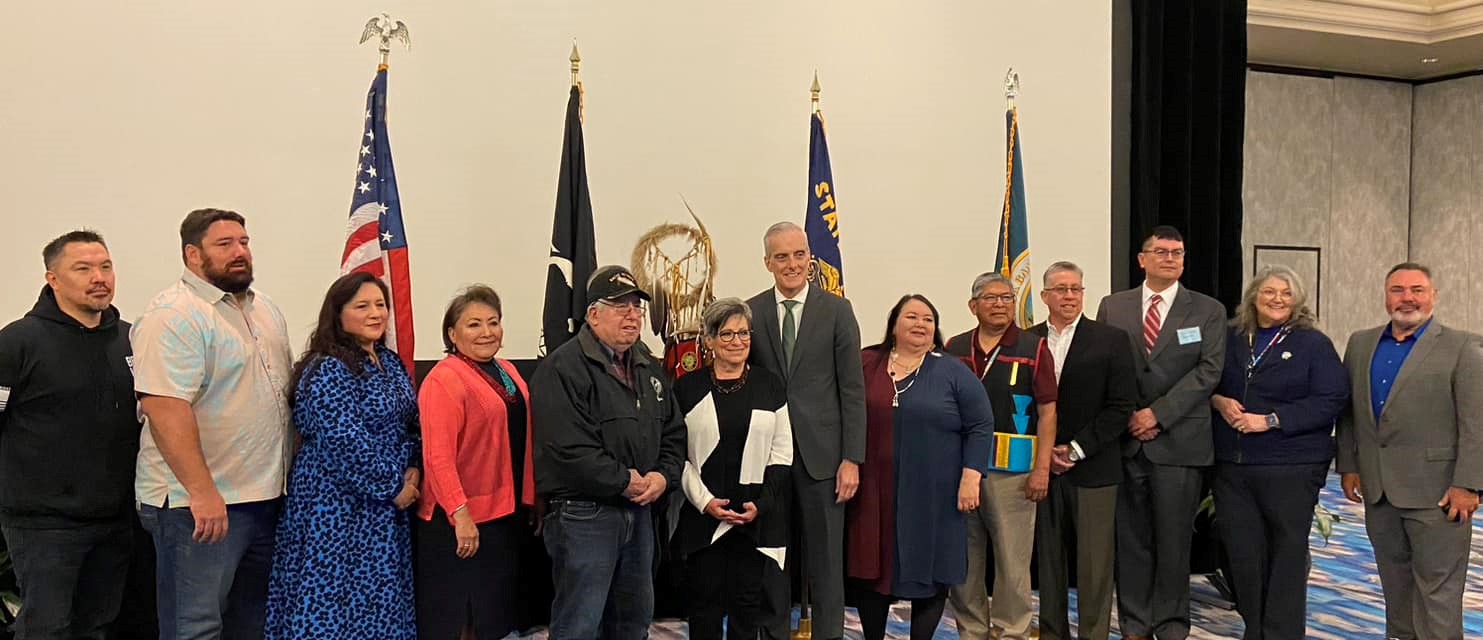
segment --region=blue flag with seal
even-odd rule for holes
[[[996,246],[995,268],[1012,281],[1017,298],[1016,323],[1021,328],[1028,328],[1034,324],[1033,317],[1034,302],[1030,260],[1030,247],[1028,237],[1022,163],[1019,141],[1017,109],[1011,106],[1006,112],[1006,130],[1007,148],[1006,187],[1001,221]]]
[[[816,110],[811,117],[808,206],[806,212],[804,226],[812,256],[809,271],[809,281],[820,288],[840,297],[844,297],[844,282],[841,255],[838,242],[839,234],[838,213],[828,149],[822,115]]]

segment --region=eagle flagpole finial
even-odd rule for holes
[[[409,32],[404,22],[393,19],[388,13],[383,13],[378,16],[372,17],[366,24],[359,42],[363,44],[374,37],[379,39],[380,65],[387,65],[391,48],[391,41],[395,39],[403,43],[405,48],[410,49],[410,37]]]

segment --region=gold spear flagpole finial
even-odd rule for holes
[[[1005,78],[1005,93],[1007,108],[1011,109],[1015,107],[1015,100],[1020,90],[1020,83],[1019,76],[1011,66],[1007,72]]]
[[[820,100],[821,86],[819,82],[817,70],[815,70],[810,91],[811,93],[811,100],[813,111],[817,114],[820,110]]]
[[[571,64],[570,68],[571,74],[571,83],[575,85],[579,84],[579,74],[581,59],[575,39],[573,39],[573,45],[569,59]]]
[[[404,22],[394,19],[388,13],[381,13],[380,15],[372,17],[366,24],[359,42],[363,44],[373,38],[379,38],[378,47],[380,54],[380,66],[388,65],[391,43],[393,39],[401,41],[406,49],[410,49],[410,34]]]

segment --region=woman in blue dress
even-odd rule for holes
[[[967,569],[967,529],[963,513],[979,508],[980,481],[988,466],[994,421],[988,395],[978,378],[958,358],[945,355],[935,307],[922,295],[904,295],[890,313],[883,342],[862,351],[866,407],[866,457],[860,469],[858,492],[846,508],[846,575],[851,579],[865,640],[882,640],[889,606],[895,600],[911,601],[911,640],[930,640],[939,624],[948,588],[965,581]]]
[[[406,510],[418,497],[420,447],[416,428],[417,406],[410,379],[398,355],[384,345],[385,326],[391,321],[385,285],[372,275],[357,273],[340,277],[329,289],[308,348],[294,369],[289,391],[294,423],[302,442],[292,468],[285,507],[278,529],[267,606],[266,639],[414,640],[416,636],[409,522]]]

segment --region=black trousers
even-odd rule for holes
[[[479,549],[471,559],[459,559],[456,555],[456,533],[445,512],[440,507],[435,509],[430,522],[414,517],[414,563],[418,635],[421,640],[457,640],[467,622],[472,624],[475,638],[482,640],[499,640],[517,629],[517,593],[521,590],[518,553],[520,540],[529,529],[527,522],[528,512],[521,508],[511,515],[477,525],[479,536]]]
[[[113,522],[80,524],[65,529],[37,529],[3,526],[3,533],[13,561],[23,603],[15,626],[16,640],[91,640],[109,637],[123,597],[133,541],[133,528],[128,518]]]
[[[1305,637],[1307,581],[1310,565],[1308,541],[1318,494],[1326,480],[1329,464],[1325,462],[1312,464],[1256,465],[1219,463],[1216,468],[1213,491],[1217,526],[1230,560],[1232,585],[1236,595],[1238,611],[1245,622],[1244,640],[1300,640]]]
[[[751,538],[733,531],[709,546],[691,554],[686,561],[685,582],[689,595],[689,638],[701,640],[720,640],[723,636],[723,618],[727,632],[725,636],[733,640],[758,638],[767,619],[772,591],[783,582],[778,579],[781,570],[772,559],[757,550]]]

